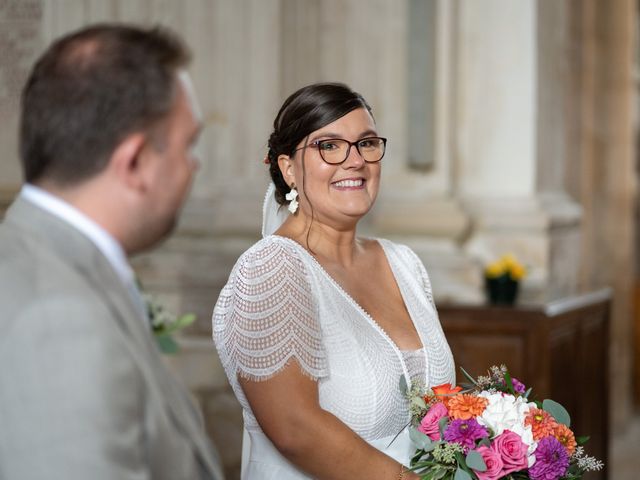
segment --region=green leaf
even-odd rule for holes
[[[186,327],[192,324],[196,320],[196,315],[191,313],[192,314],[187,314],[183,315],[176,319],[176,321],[167,326],[165,333],[169,334]]]
[[[161,335],[156,335],[156,340],[159,347],[162,353],[169,354],[173,354],[177,353],[179,349],[178,345],[172,337],[166,334]]]
[[[532,391],[532,388],[531,387],[525,392],[524,397],[528,399],[529,398]]]
[[[399,387],[402,394],[406,396],[407,395],[409,390],[408,385],[404,376],[405,375],[401,375],[400,378],[399,383]]]
[[[455,473],[454,480],[472,480],[472,477],[466,472],[460,468],[457,468],[456,472]]]
[[[513,387],[512,378],[509,372],[507,370],[504,374],[505,385],[507,390],[510,394],[515,395],[515,391]]]
[[[475,379],[462,367],[461,366],[459,367],[463,374],[473,385],[477,385],[477,383]]]
[[[542,404],[543,410],[549,413],[557,422],[565,425],[570,428],[570,418],[569,414],[565,408],[560,404],[550,399],[545,399]]]
[[[591,436],[579,436],[575,438],[577,445],[582,446],[586,444],[589,441],[590,437]]]
[[[412,426],[409,430],[409,437],[416,447],[416,448],[425,450],[426,452],[431,451],[435,448],[435,446],[429,437]]]
[[[482,446],[483,445],[489,447],[491,447],[491,443],[488,437],[482,437],[478,443],[478,446]]]
[[[422,397],[413,397],[411,400],[411,404],[415,405],[420,408],[422,409],[426,409],[427,407],[426,403]]]
[[[440,480],[447,474],[447,470],[443,469],[441,469],[434,473],[434,474],[432,477],[433,480]]]
[[[448,423],[449,419],[447,416],[443,416],[445,417],[440,418],[438,425],[439,425],[440,439],[444,438],[444,431]]]
[[[466,457],[465,461],[468,467],[477,471],[482,472],[487,471],[487,466],[479,452],[475,450],[470,450]]]

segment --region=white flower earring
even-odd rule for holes
[[[287,209],[294,215],[298,208],[298,200],[297,202],[298,193],[295,187],[295,185],[294,184],[291,188],[290,192],[285,195],[286,200],[290,201],[289,202]]]

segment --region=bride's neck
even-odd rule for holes
[[[347,267],[352,264],[359,249],[355,225],[346,229],[340,229],[321,223],[317,220],[311,221],[303,218],[291,216],[276,233],[288,237],[298,242],[320,261],[326,261],[339,264]]]

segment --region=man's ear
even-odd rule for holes
[[[138,132],[129,135],[117,145],[110,158],[109,164],[110,168],[121,181],[127,186],[136,190],[145,189],[147,184],[145,169],[144,155],[147,138],[143,133]]]
[[[278,160],[278,165],[285,181],[290,187],[295,184],[295,166],[293,160],[287,155],[279,155]]]

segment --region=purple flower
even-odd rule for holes
[[[534,454],[536,459],[534,464],[529,470],[529,474],[532,480],[557,480],[565,474],[569,465],[569,457],[563,445],[554,437],[549,436],[540,440]]]
[[[486,428],[478,423],[475,419],[471,418],[466,420],[456,419],[451,422],[444,432],[444,436],[445,440],[451,443],[459,443],[463,448],[465,452],[475,447],[477,440],[488,436],[488,432]]]
[[[514,389],[515,392],[521,395],[522,395],[526,392],[526,388],[524,384],[514,377],[512,377],[512,385]]]

